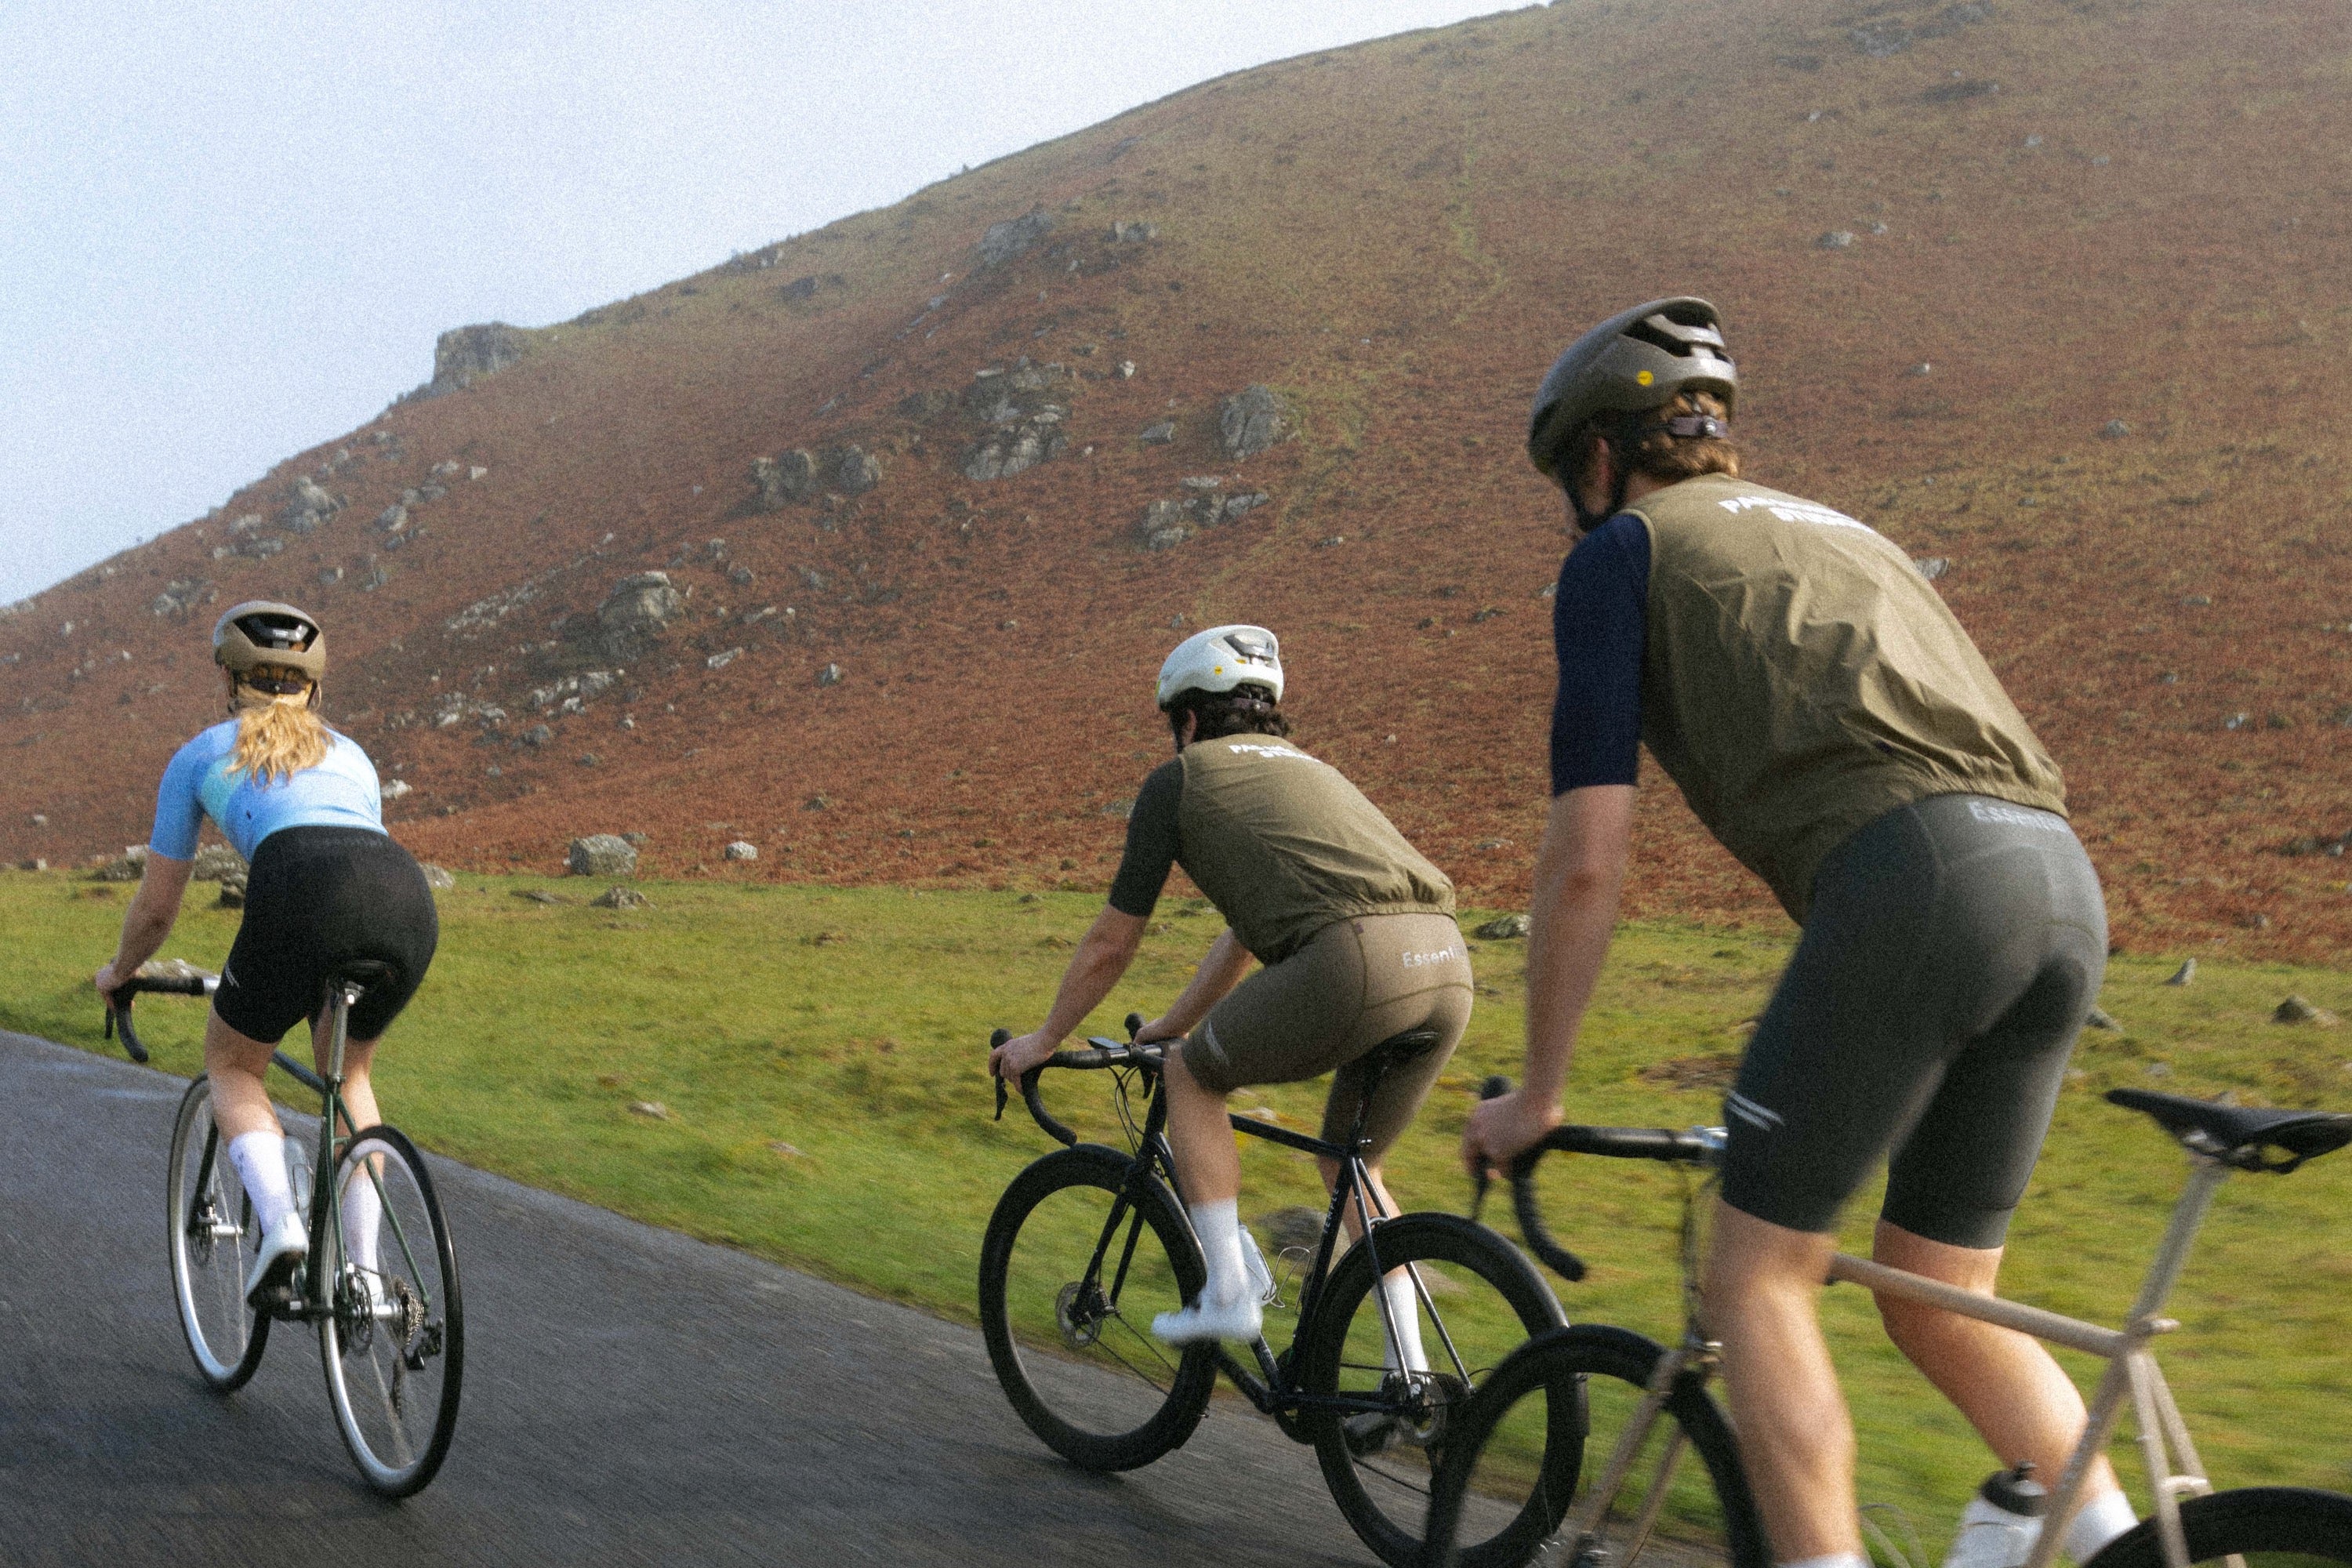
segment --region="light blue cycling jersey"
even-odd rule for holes
[[[184,861],[195,856],[201,816],[208,815],[248,862],[264,838],[282,828],[301,826],[358,827],[383,832],[379,780],[372,763],[356,742],[331,731],[331,750],[319,764],[265,784],[232,768],[238,722],[233,719],[206,729],[184,745],[169,763],[162,781],[150,850],[154,854]]]

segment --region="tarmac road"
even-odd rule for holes
[[[997,1388],[978,1332],[441,1160],[433,1165],[459,1247],[468,1334],[464,1410],[446,1468],[421,1497],[389,1505],[363,1488],[333,1429],[313,1335],[281,1326],[254,1382],[225,1399],[197,1379],[171,1304],[162,1211],[165,1152],[183,1080],[37,1039],[0,1031],[0,1563],[199,1565],[740,1563],[1115,1565],[1372,1563],[1326,1494],[1312,1457],[1254,1415],[1222,1399],[1185,1449],[1124,1478],[1091,1478],[1053,1458],[1017,1421]]]

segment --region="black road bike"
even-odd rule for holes
[[[1065,1147],[1033,1163],[1012,1182],[990,1219],[982,1253],[978,1296],[985,1339],[998,1379],[1021,1419],[1055,1452],[1084,1469],[1112,1472],[1144,1466],[1181,1446],[1203,1417],[1219,1372],[1290,1438],[1313,1445],[1328,1488],[1352,1529],[1386,1563],[1404,1565],[1419,1555],[1432,1473],[1448,1449],[1455,1413],[1503,1357],[1531,1336],[1565,1323],[1558,1300],[1527,1258],[1496,1233],[1454,1214],[1376,1214],[1366,1176],[1363,1114],[1347,1144],[1307,1136],[1252,1115],[1233,1115],[1235,1130],[1339,1168],[1317,1241],[1276,1249],[1276,1289],[1296,1286],[1296,1301],[1272,1301],[1269,1317],[1295,1306],[1296,1334],[1278,1354],[1262,1335],[1243,1362],[1223,1345],[1169,1346],[1151,1336],[1151,1320],[1196,1296],[1206,1278],[1202,1254],[1178,1195],[1181,1180],[1164,1134],[1163,1046],[1094,1037],[1023,1076],[1019,1089],[1036,1124]],[[1461,1562],[1484,1568],[1519,1563],[1559,1520],[1583,1447],[1582,1408],[1572,1397],[1539,1410],[1516,1405],[1517,1442],[1496,1446],[1458,1535]],[[1037,1089],[1043,1068],[1109,1070],[1126,1148],[1083,1142],[1047,1111]],[[1409,1281],[1425,1365],[1402,1364],[1390,1294],[1379,1282],[1400,1270]],[[1372,1081],[1440,1043],[1433,1032],[1411,1031],[1385,1041],[1367,1058]],[[1352,1213],[1361,1239],[1335,1260],[1345,1218]],[[1001,1119],[1009,1096],[1000,1079],[995,1107]]]
[[[405,1136],[389,1125],[353,1130],[341,1094],[349,1010],[367,987],[390,977],[382,964],[360,962],[331,977],[325,1000],[329,1028],[323,1076],[278,1051],[271,1062],[320,1098],[315,1153],[292,1135],[286,1142],[292,1187],[309,1229],[310,1254],[290,1282],[257,1306],[247,1302],[243,1285],[260,1236],[253,1210],[215,1121],[208,1077],[198,1075],[183,1097],[171,1142],[166,1199],[169,1261],[184,1335],[202,1377],[222,1394],[240,1388],[257,1372],[274,1321],[314,1325],[338,1427],[366,1483],[385,1496],[404,1498],[423,1489],[439,1469],[454,1435],[464,1363],[463,1310],[451,1236],[423,1157]],[[131,1023],[131,1004],[140,992],[209,995],[215,977],[136,978],[111,994],[107,1026],[135,1062],[149,1059]],[[345,1198],[361,1183],[373,1188],[380,1216],[374,1258],[361,1257],[344,1234]]]

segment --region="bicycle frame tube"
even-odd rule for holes
[[[2065,1529],[2076,1511],[2094,1458],[2105,1450],[2127,1398],[2133,1406],[2136,1436],[2156,1503],[2158,1530],[2169,1568],[2188,1568],[2189,1558],[2179,1515],[2179,1498],[2211,1491],[2184,1421],[2147,1344],[2179,1324],[2158,1314],[2176,1285],[2227,1167],[2192,1152],[2190,1174],[2124,1328],[2118,1331],[1955,1287],[1841,1253],[1832,1261],[1830,1279],[1860,1284],[1876,1293],[1914,1300],[2100,1356],[2109,1363],[2089,1408],[2084,1433],[2069,1459],[2025,1568],[2051,1568]]]

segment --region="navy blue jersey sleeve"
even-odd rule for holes
[[[1180,852],[1179,825],[1183,777],[1181,759],[1161,765],[1147,778],[1131,809],[1124,854],[1108,895],[1109,906],[1137,919],[1150,916]]]
[[[1636,783],[1641,721],[1641,685],[1651,552],[1646,524],[1630,513],[1619,513],[1591,532],[1568,556],[1558,582],[1553,616],[1559,678],[1550,739],[1551,787],[1555,795],[1580,787]]]

